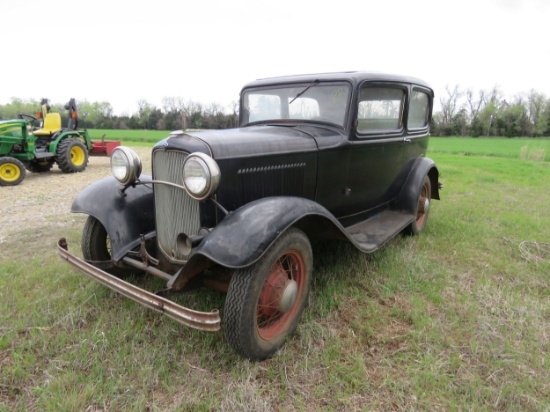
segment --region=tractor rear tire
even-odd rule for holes
[[[15,158],[11,157],[0,157],[0,186],[13,186],[17,185],[23,181],[26,176],[26,171],[24,166],[22,162]]]
[[[50,171],[52,167],[54,162],[52,161],[47,161],[49,160],[43,161],[33,160],[29,162],[25,166],[28,171],[35,173],[41,173],[48,172]]]
[[[85,144],[75,138],[67,138],[58,143],[55,160],[58,166],[64,173],[74,173],[84,171],[88,162],[88,151]]]

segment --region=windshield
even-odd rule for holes
[[[257,122],[265,122],[290,119],[315,121],[331,123],[343,127],[345,126],[346,116],[348,109],[350,90],[350,85],[346,83],[321,83],[313,82],[295,85],[287,85],[245,90],[242,99],[242,112],[241,126]]]

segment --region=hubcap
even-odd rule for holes
[[[21,173],[18,167],[14,164],[10,163],[7,163],[0,166],[0,176],[4,181],[13,182],[17,180],[20,176]]]
[[[293,280],[289,280],[284,287],[284,289],[280,298],[279,306],[279,310],[283,313],[288,312],[296,302],[298,294],[298,287],[297,283]]]
[[[72,163],[77,166],[83,165],[85,157],[83,150],[79,147],[73,147],[70,152],[71,158]]]

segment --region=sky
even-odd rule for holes
[[[179,97],[207,104],[215,102],[229,109],[238,98],[243,84],[256,79],[282,75],[357,70],[384,72],[414,76],[426,81],[434,88],[437,102],[448,86],[458,85],[463,89],[491,89],[497,85],[506,97],[534,89],[550,98],[550,0],[276,0],[155,0],[151,1],[135,0],[0,0],[0,38],[4,49],[0,66],[0,104],[7,104],[12,98],[31,99],[49,98],[53,103],[65,103],[72,97],[80,100],[110,102],[116,114],[131,114],[137,111],[137,101],[144,100],[161,108],[163,97]]]

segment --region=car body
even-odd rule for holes
[[[174,131],[152,149],[152,176],[141,176],[141,161],[131,149],[123,147],[114,150],[112,160],[113,177],[103,179],[86,188],[74,201],[72,212],[89,214],[82,238],[83,261],[69,252],[65,240],[61,239],[58,248],[60,255],[78,269],[111,288],[186,325],[203,330],[219,330],[221,321],[219,311],[199,312],[173,303],[168,295],[199,286],[207,286],[228,291],[224,308],[224,330],[231,347],[249,359],[263,359],[272,355],[295,329],[306,305],[312,276],[311,242],[324,239],[342,239],[350,242],[363,252],[373,252],[401,231],[416,234],[424,229],[432,199],[439,199],[439,173],[433,161],[425,157],[428,144],[434,92],[425,82],[411,77],[364,72],[342,72],[261,79],[245,85],[241,92],[239,128],[189,132]],[[123,281],[118,275],[123,268],[139,269],[167,280],[166,289],[154,294]]]

